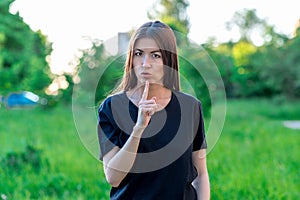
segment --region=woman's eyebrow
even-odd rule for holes
[[[155,50],[154,50],[149,53],[155,53],[159,52],[160,54],[161,50],[159,49]],[[135,51],[139,51],[144,52],[144,50],[136,48],[136,49],[133,50]]]
[[[151,51],[151,53],[158,53],[156,52],[161,53],[161,51],[159,50],[153,50],[155,51]]]

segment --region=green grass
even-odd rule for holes
[[[268,100],[232,100],[228,102],[226,120],[222,134],[216,146],[207,156],[208,167],[210,176],[212,199],[300,199],[300,178],[299,174],[300,160],[299,154],[300,130],[294,130],[283,127],[282,120],[293,119],[300,119],[300,103],[292,103],[280,105]]]
[[[109,186],[105,182],[102,168],[102,164],[91,155],[82,144],[77,133],[74,123],[71,108],[61,106],[56,108],[43,110],[39,108],[20,110],[21,109],[10,110],[1,107],[0,114],[0,159],[5,160],[8,153],[13,152],[16,154],[21,154],[25,152],[26,146],[30,145],[41,151],[40,155],[42,168],[37,172],[31,165],[30,161],[19,164],[13,164],[18,170],[11,170],[12,167],[2,167],[0,170],[0,195],[5,194],[10,199],[108,199]]]
[[[79,138],[73,118],[71,106],[59,106],[53,109],[44,109],[38,108],[9,110],[4,107],[0,108],[0,197],[6,195],[8,199],[109,199],[109,186],[105,180],[101,163],[90,153]],[[288,119],[300,119],[300,103],[293,102],[284,104],[277,104],[272,101],[256,99],[257,100],[228,100],[225,126],[217,143],[207,157],[211,186],[211,199],[300,199],[300,178],[299,174],[300,158],[299,154],[300,130],[293,130],[284,127],[282,121]],[[80,130],[88,132],[94,128],[92,122],[83,116]],[[29,146],[33,148],[33,152],[25,149]],[[86,124],[86,130],[81,130],[85,127],[82,124]]]

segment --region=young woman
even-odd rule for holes
[[[104,170],[107,181],[112,186],[110,196],[111,200],[183,200],[210,199],[210,193],[209,178],[206,165],[206,144],[202,114],[201,102],[194,97],[180,91],[179,69],[176,40],[174,33],[169,26],[159,21],[145,23],[135,32],[130,40],[123,79],[116,92],[105,99],[99,107],[99,116],[98,133],[100,148],[100,158],[103,162]]]

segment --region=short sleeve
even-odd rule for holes
[[[195,137],[193,141],[193,151],[196,151],[202,149],[206,149],[207,147],[206,139],[205,135],[205,131],[203,115],[201,102],[198,102],[197,105],[196,111],[195,115],[197,119],[197,123],[196,133]]]
[[[100,147],[100,160],[103,160],[103,156],[116,146],[120,146],[119,138],[120,132],[120,130],[116,124],[113,118],[113,116],[111,110],[111,99],[109,98],[105,100],[104,100],[100,106],[98,110],[98,128],[97,126],[98,134],[98,139]]]

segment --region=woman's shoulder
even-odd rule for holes
[[[186,101],[188,103],[194,103],[201,104],[201,101],[193,95],[185,92],[179,91],[173,91],[173,92],[179,100],[184,101]]]
[[[125,92],[120,92],[112,94],[109,95],[101,101],[100,102],[99,109],[103,109],[103,107],[111,106],[112,102],[115,103],[120,103],[125,100],[124,99],[126,96]]]

